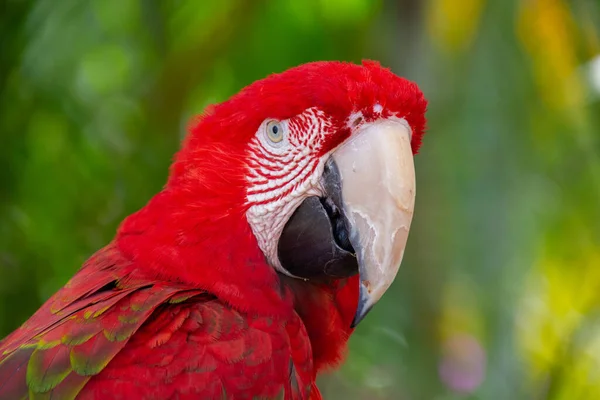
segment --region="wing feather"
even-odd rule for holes
[[[197,295],[175,304],[170,304],[157,310],[153,319],[143,326],[107,367],[90,381],[81,399],[103,398],[113,393],[111,398],[126,399],[136,396],[145,399],[180,399],[213,398],[242,399],[249,398],[299,400],[308,400],[310,392],[318,393],[312,385],[313,379],[312,370],[300,371],[299,368],[310,368],[310,346],[302,330],[289,321],[275,320],[262,316],[244,316],[237,311],[225,306],[216,299],[205,295]],[[116,398],[111,388],[117,384],[121,392]],[[287,331],[298,336],[291,340]],[[302,355],[297,362],[291,357]]]
[[[138,280],[128,280],[126,286],[115,279],[116,274],[113,267],[119,263],[110,247],[90,259],[68,284],[49,300],[24,324],[0,343],[0,399],[43,398],[74,399],[90,378],[102,371],[158,306],[181,290],[176,287],[167,287]]]
[[[310,342],[299,316],[278,320],[264,316],[242,314],[199,289],[134,278],[130,275],[117,279],[127,265],[110,246],[91,258],[63,289],[51,298],[20,328],[0,343],[0,399],[41,399],[80,400],[101,398],[120,399],[138,398],[142,399],[251,398],[283,398],[287,400],[307,400],[312,390],[313,398],[320,398],[314,383]]]

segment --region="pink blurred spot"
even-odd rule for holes
[[[485,376],[486,360],[486,355],[484,350],[477,339],[470,335],[464,334],[457,334],[448,339],[444,344],[442,349],[443,353],[439,368],[439,374],[442,381],[448,388],[456,392],[464,394],[469,394],[473,392],[480,386],[483,381]]]

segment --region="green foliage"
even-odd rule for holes
[[[348,360],[340,372],[322,379],[325,399],[592,398],[600,397],[600,357],[597,289],[600,284],[600,224],[599,91],[592,86],[586,63],[599,54],[600,5],[592,1],[538,0],[525,2],[472,0],[393,1],[389,0],[226,1],[66,0],[7,0],[0,16],[0,337],[15,329],[72,275],[87,257],[110,241],[122,218],[140,208],[164,184],[172,155],[177,150],[188,120],[209,104],[223,100],[251,81],[304,62],[323,59],[356,60],[374,58],[420,84],[429,99],[429,132],[416,162],[418,181],[417,209],[406,256],[398,280],[353,336]],[[32,378],[40,389],[63,377],[63,369],[41,378],[32,363]]]

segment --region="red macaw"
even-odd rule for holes
[[[418,86],[367,60],[360,65],[338,62],[313,62],[255,82],[224,103],[211,107],[191,125],[190,131],[171,168],[167,184],[145,207],[125,219],[112,242],[88,259],[74,277],[17,330],[0,342],[0,399],[252,399],[256,398],[321,399],[315,381],[318,372],[341,363],[349,335],[393,281],[401,262],[414,209],[415,183],[413,156],[420,146],[425,124],[426,101]]]

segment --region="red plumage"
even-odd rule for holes
[[[123,222],[113,242],[90,258],[68,284],[50,299],[23,326],[0,342],[0,400],[40,395],[63,399],[142,399],[253,398],[320,399],[315,383],[317,372],[341,363],[358,299],[358,277],[311,282],[285,277],[268,264],[245,216],[249,206],[246,197],[246,148],[264,118],[286,119],[315,106],[324,112],[336,127],[336,135],[328,136],[322,148],[323,154],[338,145],[351,133],[344,123],[350,113],[361,110],[366,120],[374,104],[382,105],[385,113],[401,115],[411,125],[413,152],[418,151],[424,127],[425,100],[416,86],[371,62],[359,65],[331,62],[307,64],[255,83],[226,102],[213,107],[195,122],[172,167],[167,186],[144,207]]]

